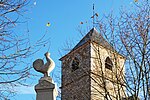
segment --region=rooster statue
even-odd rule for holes
[[[48,77],[50,72],[54,69],[55,65],[54,61],[50,58],[50,54],[51,53],[47,52],[43,55],[45,55],[47,61],[44,65],[44,61],[42,59],[38,59],[33,62],[33,66],[35,70],[44,74],[44,77]]]

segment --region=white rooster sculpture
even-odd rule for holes
[[[43,55],[45,55],[47,61],[44,65],[44,61],[42,59],[38,59],[33,62],[33,66],[35,70],[44,74],[44,77],[48,77],[50,72],[54,69],[55,65],[54,61],[50,58],[50,54],[51,53],[47,52]]]

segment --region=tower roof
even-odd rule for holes
[[[96,28],[92,28],[80,41],[70,52],[61,58],[59,59],[61,60],[66,56],[72,52],[73,51],[80,47],[88,42],[94,42],[100,45],[105,48],[117,53],[123,57],[124,57],[124,56],[118,53],[113,47],[113,46],[110,45],[103,37],[99,32],[98,34],[98,30],[97,32]]]
[[[101,34],[99,34],[97,30],[95,29],[97,28],[92,28],[82,39],[72,50],[74,50],[79,47],[86,43],[87,41],[88,43],[88,41],[97,43],[102,46],[106,48],[111,50],[115,50],[103,37]]]

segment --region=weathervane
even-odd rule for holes
[[[93,18],[93,27],[94,29],[95,20],[95,16],[98,17],[98,13],[95,13],[95,7],[93,3],[93,16],[90,18]]]
[[[94,22],[95,24],[94,20],[95,22],[94,14],[95,16],[94,5],[93,3],[93,29],[94,27]]]
[[[98,17],[99,16],[98,13],[95,13],[95,7],[93,3],[93,15],[90,17],[93,19],[92,23],[93,25],[93,29],[95,26],[94,25],[96,24],[95,20],[95,16]],[[83,20],[82,22],[81,20],[80,24],[84,24]],[[84,22],[87,23],[87,22],[88,21]]]

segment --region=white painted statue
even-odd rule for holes
[[[47,52],[43,55],[45,55],[47,61],[44,65],[44,61],[42,59],[38,59],[33,62],[33,66],[35,70],[44,74],[44,77],[48,77],[50,72],[54,69],[55,65],[54,61],[50,58],[50,54],[51,53]]]

